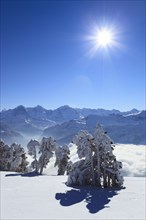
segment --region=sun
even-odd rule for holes
[[[96,39],[96,43],[97,43],[99,47],[107,47],[111,45],[112,45],[113,39],[113,34],[111,30],[109,29],[104,28],[102,29],[97,32]]]
[[[111,52],[114,52],[115,54],[116,49],[121,49],[123,50],[125,46],[122,42],[122,33],[123,31],[121,26],[116,24],[105,24],[104,26],[99,24],[95,24],[94,21],[90,28],[90,34],[84,36],[84,40],[89,42],[86,44],[88,49],[86,54],[92,58],[97,55],[97,56],[102,54],[103,55],[110,56]]]

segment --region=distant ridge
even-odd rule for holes
[[[77,132],[82,129],[86,129],[92,131],[97,123],[99,123],[108,131],[109,135],[113,138],[114,142],[125,143],[142,144],[146,143],[144,132],[145,130],[145,118],[146,116],[145,111],[140,111],[136,109],[131,110],[126,112],[122,112],[115,109],[111,110],[107,110],[99,108],[98,109],[82,108],[73,108],[67,105],[62,106],[54,110],[46,109],[39,105],[35,107],[24,107],[22,104],[13,109],[5,110],[0,112],[1,123],[5,124],[0,130],[1,138],[8,143],[13,140],[18,140],[23,139],[27,140],[34,137],[40,138],[43,135],[51,135],[55,137],[61,143],[65,143],[71,140],[72,136]],[[8,132],[11,130],[13,132]],[[19,136],[19,139],[16,137]]]
[[[98,109],[92,108],[75,108],[71,107],[68,105],[64,105],[57,108],[53,110],[51,109],[47,109],[43,107],[40,105],[38,105],[34,107],[26,107],[22,105],[20,105],[16,107],[15,108],[6,110],[7,109],[4,109],[0,112],[13,111],[27,111],[29,112],[34,110],[35,111],[41,111],[54,112],[67,110],[67,109],[71,111],[71,110],[73,111],[77,111],[75,112],[80,113],[84,115],[85,116],[89,115],[89,113],[101,115],[102,114],[106,115],[111,114],[123,114],[121,115],[127,114],[125,115],[130,114],[134,114],[139,112],[141,111],[135,108],[131,109],[133,110],[127,111],[123,111],[125,112],[116,109],[108,110],[109,109],[97,108]]]

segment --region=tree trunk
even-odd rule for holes
[[[108,172],[108,179],[107,186],[110,187],[110,174]]]
[[[42,154],[41,163],[40,174],[42,174],[44,166],[44,156]]]
[[[38,173],[38,165],[36,155],[36,147],[35,150],[35,156],[34,154],[35,160],[35,172]]]
[[[105,159],[105,152],[104,154],[104,165],[103,170],[104,168],[103,173],[103,186],[106,187],[107,187],[107,177],[106,172]]]
[[[40,176],[42,174],[44,166],[44,156],[42,155],[40,167]]]
[[[40,174],[41,176],[43,172],[43,168],[45,167],[41,166],[40,170]]]
[[[100,187],[101,186],[100,175],[100,161],[99,150],[99,146],[97,146],[97,166],[98,170],[97,179],[97,186]]]
[[[38,173],[38,166],[36,158],[35,159],[35,172]]]
[[[92,176],[92,184],[95,185],[95,176],[93,162],[93,155],[91,153],[91,162]]]

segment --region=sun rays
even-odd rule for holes
[[[109,54],[109,50],[110,51],[116,48],[117,49],[122,49],[123,46],[120,41],[120,34],[121,30],[117,27],[113,25],[105,25],[101,26],[97,25],[94,24],[90,31],[91,34],[87,36],[84,36],[84,40],[89,42],[87,43],[88,49],[87,53],[90,57],[94,57],[98,52],[104,54],[104,53]]]

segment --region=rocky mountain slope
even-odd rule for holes
[[[61,144],[70,142],[75,134],[76,134],[81,130],[87,130],[92,133],[97,123],[101,124],[107,132],[109,136],[113,139],[114,142],[119,143],[143,144],[146,144],[146,126],[145,128],[146,111],[142,111],[142,112],[136,115],[125,116],[112,114],[113,115],[104,116],[90,115],[85,118],[78,120],[73,120],[63,123],[60,125],[56,125],[56,126],[45,129],[43,133],[44,136],[50,136],[50,135],[57,139]]]
[[[29,138],[34,138],[42,136],[42,135],[49,136],[51,135],[57,139],[61,144],[71,142],[72,138],[78,131],[86,129],[91,132],[93,131],[97,123],[100,123],[112,138],[114,142],[123,143],[144,144],[146,143],[145,132],[145,125],[146,111],[141,112],[136,109],[126,112],[120,112],[119,110],[91,109],[85,108],[81,109],[77,108],[72,108],[68,106],[63,106],[58,108],[54,110],[47,110],[41,106],[31,107],[26,108],[22,105],[12,109],[0,111],[1,124],[0,133],[2,138],[6,143],[10,143],[10,141],[15,141],[20,142],[21,139],[25,140]]]

